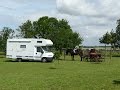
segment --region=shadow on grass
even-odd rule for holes
[[[52,66],[50,67],[48,68],[50,69],[57,69],[57,68]]]
[[[90,62],[93,64],[101,64],[101,62]]]
[[[17,61],[9,60],[5,60],[5,62],[19,62]]]
[[[40,61],[32,61],[28,60],[24,60],[20,62],[42,62]],[[20,61],[12,60],[5,60],[5,62],[18,62]]]
[[[119,84],[120,86],[120,79],[116,79],[118,80],[113,80],[113,84],[117,84],[118,85]]]
[[[55,61],[77,61],[79,60],[75,60],[65,59],[55,59]]]
[[[6,58],[4,56],[0,56],[0,58]]]

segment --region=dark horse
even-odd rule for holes
[[[82,62],[83,55],[83,51],[80,49],[75,49],[77,50],[71,49],[67,49],[66,51],[66,55],[70,54],[72,58],[73,61],[74,59],[74,55],[79,55],[81,59]]]

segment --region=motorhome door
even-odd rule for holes
[[[41,59],[43,52],[42,48],[37,46],[36,48],[35,46],[35,50],[34,57],[35,55],[35,60],[41,60]]]

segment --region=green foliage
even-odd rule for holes
[[[6,51],[6,43],[8,38],[13,38],[14,36],[14,30],[10,29],[12,28],[4,27],[0,33],[0,51]]]
[[[116,32],[118,40],[120,40],[120,19],[116,21],[118,22],[117,23]]]
[[[109,44],[111,43],[111,37],[110,33],[107,32],[107,33],[103,35],[104,36],[99,39],[100,43]]]
[[[110,42],[113,49],[114,47],[115,49],[117,40],[117,35],[113,30],[110,32],[111,38]]]
[[[99,40],[100,43],[109,44],[111,44],[111,47],[114,48],[116,47],[117,38],[117,34],[112,30],[111,31],[109,34],[108,32],[102,36]]]
[[[109,33],[107,31],[107,33],[103,35],[104,36],[100,38],[99,41],[101,43],[107,44],[111,44],[112,48],[119,47],[120,49],[120,19],[118,20],[117,21],[117,25],[115,33],[113,30]]]
[[[56,59],[60,59],[60,55],[61,57],[60,51],[55,51],[54,54],[54,58]]]
[[[120,57],[120,50],[116,52],[112,52],[112,57]]]
[[[112,55],[112,57],[120,57],[120,54],[116,54],[118,55]]]
[[[28,20],[20,26],[19,25],[19,29],[16,29],[20,32],[18,36],[26,38],[32,38],[34,34],[33,32],[33,28],[32,24],[30,20]]]
[[[118,21],[117,19],[117,24],[116,31],[116,35],[117,39],[116,46],[120,48],[120,18]]]
[[[5,58],[5,52],[0,52],[0,58]]]
[[[0,52],[0,55],[5,55],[5,52]]]
[[[59,20],[55,19],[57,18],[45,16],[40,18],[36,21],[35,20],[32,24],[29,20],[21,25],[19,29],[18,29],[22,36],[23,37],[27,38],[34,37],[51,39],[53,41],[54,45],[54,47],[57,49],[55,50],[59,50],[63,48],[72,48],[77,45],[81,44],[83,40],[78,33],[72,31],[72,30],[69,24],[68,25],[68,21],[64,20],[65,19]]]

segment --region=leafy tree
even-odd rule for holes
[[[119,47],[120,47],[120,18],[118,21],[117,19],[117,23],[116,32],[117,39],[116,46]]]
[[[120,40],[120,19],[118,20],[117,21],[117,25],[116,29],[117,39]]]
[[[58,25],[58,20],[55,18],[48,18],[46,15],[45,17],[39,18],[38,21],[34,21],[33,23],[33,27],[35,32],[35,35],[39,37],[40,38],[41,37],[45,38],[49,38],[49,39],[53,38],[56,33],[56,32],[58,28],[57,29]]]
[[[72,40],[74,44],[73,47],[75,47],[77,45],[81,44],[81,43],[83,40],[80,35],[81,34],[75,32],[74,31]]]
[[[100,43],[109,44],[111,43],[111,36],[107,31],[107,33],[103,35],[104,36],[100,38],[99,41]]]
[[[116,21],[118,22],[117,23],[116,32],[115,32],[112,30],[109,34],[107,31],[107,33],[103,35],[104,36],[99,39],[100,43],[108,44],[112,44],[111,45],[113,48],[118,47],[120,47],[120,19]]]
[[[6,43],[8,38],[13,38],[15,33],[14,34],[14,30],[10,29],[12,28],[4,27],[0,33],[0,49],[1,51],[5,51],[6,49]]]
[[[22,24],[19,28],[20,34],[21,32],[22,37],[27,38],[35,37],[35,36],[39,38],[43,37],[41,38],[51,39],[53,41],[54,45],[54,46],[57,50],[61,50],[63,48],[73,48],[73,47],[82,43],[82,39],[78,33],[72,31],[72,30],[69,24],[68,25],[68,21],[63,19],[61,20],[57,20],[56,18],[52,17],[49,18],[48,16],[45,16],[38,19],[38,20],[33,22],[33,23],[30,21],[29,20]]]
[[[103,35],[104,36],[99,39],[100,41],[100,43],[109,44],[111,44],[111,48],[114,48],[115,50],[117,39],[117,35],[112,29],[110,33],[107,32],[107,33]]]
[[[99,41],[100,43],[104,43],[105,45],[105,51],[106,49],[106,44],[111,44],[112,42],[112,38],[111,34],[107,32],[107,33],[103,35],[104,36],[100,38]],[[110,59],[111,57],[111,49],[110,51]],[[106,55],[106,50],[105,52],[105,57]]]
[[[112,30],[110,33],[111,37],[110,41],[112,48],[115,48],[117,40],[117,34]]]
[[[32,23],[30,22],[32,21],[28,20],[20,26],[19,25],[19,29],[16,29],[20,32],[18,36],[26,38],[32,38],[34,36]]]

